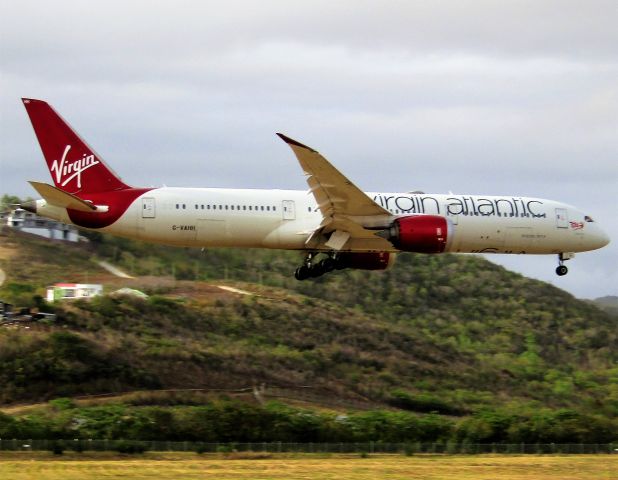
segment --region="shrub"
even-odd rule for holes
[[[74,452],[78,453],[82,453],[84,451],[84,447],[81,440],[76,440],[71,443],[71,448]]]
[[[234,451],[234,449],[232,445],[218,445],[216,451],[219,453],[230,453]]]
[[[396,390],[391,393],[391,397],[388,401],[388,403],[398,408],[418,412],[436,412],[448,415],[462,415],[466,413],[466,410],[461,408],[431,394],[423,393],[414,395],[401,390]]]
[[[49,401],[49,404],[55,409],[59,411],[69,410],[70,409],[75,408],[75,403],[71,398],[61,397],[62,398],[57,398]]]
[[[148,450],[147,445],[141,442],[124,440],[119,440],[114,443],[113,450],[119,453],[128,454],[141,454]]]
[[[53,441],[50,445],[50,451],[55,455],[62,455],[64,452],[65,447],[63,442],[58,440],[59,441]]]
[[[207,452],[208,450],[204,444],[198,444],[195,449],[195,452],[198,454],[203,454]]]
[[[415,452],[415,448],[413,444],[407,443],[404,446],[404,455],[407,456],[413,456]]]

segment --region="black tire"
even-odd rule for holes
[[[311,276],[309,267],[305,266],[307,265],[303,265],[299,267],[298,267],[295,272],[295,278],[300,281],[308,279]]]
[[[310,276],[314,278],[316,278],[322,276],[325,272],[322,267],[322,263],[321,262],[311,266],[310,271]]]
[[[568,269],[566,266],[562,265],[561,265],[556,268],[556,274],[559,276],[563,276],[567,274],[568,273]]]
[[[324,259],[320,262],[320,267],[323,272],[326,273],[332,272],[335,268],[336,264],[335,260],[329,257]]]

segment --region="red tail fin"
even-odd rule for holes
[[[126,189],[130,187],[121,181],[118,177],[95,152],[68,124],[50,105],[43,101],[32,99],[22,99],[32,124],[55,185],[59,188],[69,193],[78,195],[88,193],[95,193]]]

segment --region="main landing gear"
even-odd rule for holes
[[[345,268],[337,260],[336,256],[334,254],[330,254],[325,258],[319,261],[315,261],[316,253],[308,253],[302,265],[295,270],[295,278],[298,280],[305,280],[309,278],[317,278],[336,269],[340,269]]]
[[[568,273],[568,269],[564,264],[565,261],[571,259],[575,256],[575,254],[570,252],[563,252],[558,255],[559,261],[559,265],[556,269],[556,274],[559,276],[563,276],[567,274]]]

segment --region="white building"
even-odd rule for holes
[[[68,299],[89,298],[103,294],[103,286],[99,284],[85,284],[63,283],[58,283],[47,288],[46,300],[49,302]]]
[[[73,226],[52,220],[39,217],[35,214],[19,208],[0,215],[0,220],[9,227],[25,232],[38,235],[50,239],[77,242],[79,238],[78,230]]]

